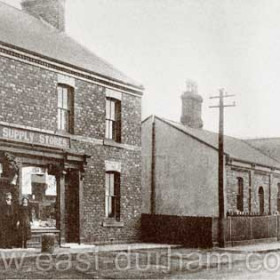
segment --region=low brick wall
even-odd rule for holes
[[[147,242],[163,243],[172,244],[181,244],[188,247],[204,247],[202,248],[212,247],[212,217],[186,217],[163,215],[156,215],[142,214],[141,227],[141,233],[142,241]]]

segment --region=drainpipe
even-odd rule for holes
[[[271,173],[269,176],[269,215],[271,215],[271,191],[273,179],[273,175]]]
[[[156,138],[155,131],[155,119],[153,115],[152,124],[152,146],[151,165],[151,210],[151,214],[155,214],[155,161],[156,157],[155,144],[155,136]]]

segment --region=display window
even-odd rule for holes
[[[32,229],[56,229],[56,220],[57,190],[57,186],[56,177],[48,174],[48,169],[39,167],[31,167],[22,167],[21,194],[22,197],[28,197],[32,215]]]

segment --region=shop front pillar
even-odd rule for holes
[[[60,245],[64,243],[65,243],[65,178],[66,172],[67,171],[63,170],[57,175],[58,189],[58,206],[57,213],[58,215],[57,220],[58,224],[58,228],[60,231],[60,239],[59,241]]]
[[[84,209],[83,204],[84,200],[83,199],[83,189],[84,183],[83,185],[84,179],[84,172],[80,171],[79,172],[79,242],[80,244],[84,243],[84,238],[85,240],[84,233],[84,218],[83,211]]]

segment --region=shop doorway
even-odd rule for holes
[[[71,243],[79,243],[80,241],[80,230],[79,226],[80,222],[79,211],[79,172],[74,170],[72,170],[66,175],[65,190],[65,206],[66,214],[65,212],[66,234],[66,242]]]

